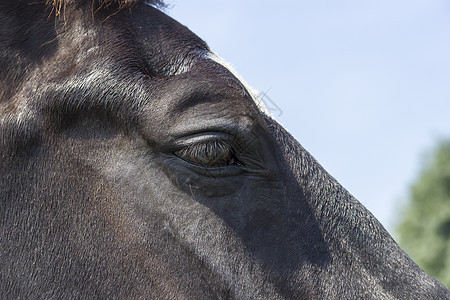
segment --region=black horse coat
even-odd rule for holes
[[[3,0],[0,8],[0,299],[91,299],[95,298],[186,299],[450,299],[450,293],[443,285],[423,272],[398,246],[375,218],[337,182],[275,121],[265,113],[249,90],[210,50],[200,38],[153,6],[139,1],[59,1]]]

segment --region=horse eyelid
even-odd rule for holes
[[[184,160],[194,164],[199,165],[206,167],[224,167],[230,165],[243,165],[237,158],[235,152],[232,147],[225,142],[219,139],[215,139],[213,140],[209,140],[188,145],[181,149],[174,152],[176,156]]]

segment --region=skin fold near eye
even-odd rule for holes
[[[175,152],[174,154],[182,159],[187,161],[191,163],[207,167],[222,167],[232,165],[240,165],[240,163],[236,157],[232,148],[224,142],[219,140],[213,140],[209,141],[195,144],[184,148]]]

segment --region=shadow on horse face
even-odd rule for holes
[[[129,7],[118,10],[114,0],[97,10],[87,1],[67,2],[60,18],[49,17],[51,10],[42,3],[8,1],[0,5],[0,16],[3,21],[0,64],[5,68],[0,77],[3,88],[0,100],[0,153],[1,247],[0,294],[3,298],[82,297],[226,299],[337,298],[446,298],[449,294],[445,288],[418,268],[395,243],[378,221],[345,190],[273,119],[262,112],[251,92],[227,67],[218,61],[205,43],[186,28],[157,9],[138,1]]]

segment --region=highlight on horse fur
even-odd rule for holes
[[[91,1],[93,5],[99,8],[103,7],[107,7],[111,5],[117,5],[119,9],[131,6],[141,1],[141,0],[46,0],[47,5],[52,6],[56,13],[56,15],[59,15],[69,3],[86,2]],[[149,4],[158,6],[162,7],[165,6],[164,2],[161,0],[150,0],[146,1],[142,1]]]

